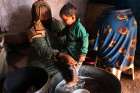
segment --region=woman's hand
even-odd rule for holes
[[[46,30],[44,26],[43,25],[40,20],[38,20],[34,22],[34,29],[36,34],[41,34],[39,35],[45,36],[46,32]]]
[[[40,31],[45,30],[45,28],[40,20],[36,20],[38,21],[34,21],[34,27],[35,31]]]
[[[46,30],[42,24],[40,20],[36,20],[38,21],[34,21],[34,25],[33,26],[29,32],[28,35],[30,42],[31,42],[33,38],[45,37],[46,33]]]

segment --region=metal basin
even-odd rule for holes
[[[82,77],[87,77],[91,79],[85,79],[85,83],[83,87],[84,88],[75,89],[75,90],[70,92],[62,91],[61,91],[61,93],[117,93],[121,93],[121,86],[119,80],[113,75],[112,74],[105,71],[101,69],[95,67],[89,66],[82,66],[79,71],[79,75]],[[63,79],[60,73],[56,74],[51,80],[49,86],[51,88],[47,88],[49,89],[49,93],[55,93],[60,93],[60,92],[60,91],[58,92],[59,91],[56,92],[56,90],[59,84],[63,82]],[[61,86],[60,88],[62,89]]]

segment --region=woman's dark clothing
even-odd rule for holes
[[[4,93],[25,93],[31,88],[33,88],[35,91],[39,89],[46,83],[48,79],[48,75],[44,69],[36,67],[24,67],[26,68],[21,68],[13,72],[8,73],[6,77],[5,76],[4,87]]]

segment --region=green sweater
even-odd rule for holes
[[[71,28],[65,27],[61,33],[64,35],[65,33],[66,37],[66,47],[65,51],[67,51],[71,56],[77,60],[78,60],[79,55],[81,55],[81,54],[86,56],[86,55],[88,51],[88,47],[89,43],[88,38],[89,35],[86,31],[86,30],[82,24],[81,23],[79,18]]]

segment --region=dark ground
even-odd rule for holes
[[[140,93],[140,62],[139,64],[140,60],[140,55],[137,55],[135,59],[135,78],[136,79],[132,80],[131,76],[127,75],[122,75],[122,77],[120,81],[121,81],[122,91],[122,93]]]
[[[133,80],[132,81],[131,76],[127,75],[122,75],[122,77],[120,81],[121,81],[122,91],[122,93],[140,93],[140,67],[136,67],[135,70],[135,79]]]

